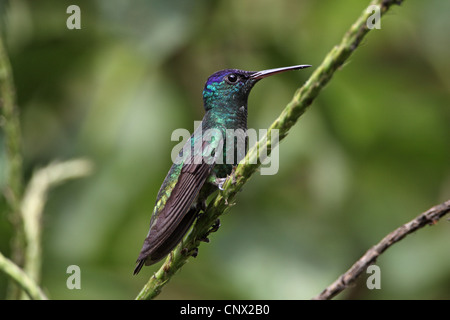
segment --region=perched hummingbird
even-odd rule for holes
[[[245,155],[248,149],[244,140],[244,150],[237,150],[247,130],[247,102],[250,91],[259,80],[272,75],[290,70],[296,70],[310,67],[310,65],[297,65],[288,67],[265,70],[256,72],[233,69],[222,70],[215,73],[208,78],[203,91],[203,99],[205,114],[200,125],[186,143],[167,175],[158,193],[150,224],[150,228],[138,258],[134,273],[138,274],[143,265],[152,265],[166,256],[181,240],[190,228],[200,211],[205,210],[207,197],[221,187],[227,176],[231,174],[232,170]],[[245,133],[232,139],[240,140],[227,150],[227,135],[231,130],[240,130]],[[233,151],[232,161],[226,155]],[[208,138],[204,137],[209,132]]]

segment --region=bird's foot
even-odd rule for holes
[[[233,166],[231,173],[224,178],[219,178],[214,176],[213,175],[209,181],[214,185],[219,188],[219,190],[223,191],[224,190],[223,186],[227,179],[229,179],[231,176],[231,182],[232,184],[236,184],[236,177],[235,173],[236,169],[236,166]]]
[[[220,223],[220,219],[216,219],[216,221],[214,223],[204,235],[199,238],[200,241],[207,243],[211,242],[210,241],[208,237],[209,234],[213,232],[216,232],[219,228],[221,224]]]
[[[210,228],[208,232],[208,233],[215,232],[218,230],[221,225],[220,220],[221,219],[217,219],[215,222]]]
[[[224,190],[223,186],[225,182],[228,179],[226,178],[218,178],[216,177],[213,181],[212,183],[219,188],[219,190],[223,191]]]

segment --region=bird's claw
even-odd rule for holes
[[[231,178],[231,182],[232,184],[236,184],[236,176],[235,174],[236,166],[233,166],[233,168],[231,172],[227,177],[223,178],[219,178],[217,177],[213,178],[213,179],[212,183],[219,188],[219,190],[223,191],[224,190],[223,186],[226,181],[230,176]]]
[[[219,228],[221,226],[220,219],[217,219],[214,223],[210,228],[208,232],[209,233],[216,232]]]
[[[228,179],[226,178],[215,178],[214,184],[219,188],[219,190],[223,191],[224,190],[223,186],[225,182]]]

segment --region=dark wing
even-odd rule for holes
[[[149,233],[145,241],[137,262],[134,273],[137,274],[140,270],[144,263],[150,265],[160,260],[172,250],[186,233],[193,222],[198,211],[194,209],[190,209],[199,192],[211,172],[213,165],[204,163],[198,164],[193,163],[183,165],[178,180],[164,206],[152,222]]]

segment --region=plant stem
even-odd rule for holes
[[[7,160],[7,175],[6,187],[3,192],[9,207],[9,213],[8,217],[15,232],[11,244],[12,260],[19,265],[23,265],[25,243],[22,219],[20,211],[20,203],[22,195],[22,163],[20,122],[17,108],[16,108],[14,83],[9,59],[3,42],[0,36],[0,127],[3,127]],[[9,296],[18,298],[18,292],[12,286],[9,291]]]
[[[5,257],[0,252],[0,270],[4,271],[8,276],[12,279],[26,292],[30,299],[41,300],[47,300],[47,298],[40,288],[37,285],[26,273],[10,260]]]
[[[348,271],[343,274],[334,282],[313,299],[316,300],[327,300],[331,299],[351,285],[363,272],[370,265],[375,262],[378,257],[386,250],[394,244],[398,242],[408,235],[427,225],[433,225],[445,215],[450,212],[450,200],[449,200],[431,208],[414,219],[396,229],[383,238],[380,242],[371,248],[359,259],[352,266]]]
[[[42,226],[41,222],[43,210],[47,199],[47,194],[52,187],[71,179],[81,178],[91,173],[93,166],[89,160],[83,159],[75,159],[62,162],[56,162],[52,163],[47,166],[36,171],[27,185],[22,202],[21,209],[26,241],[24,270],[30,278],[38,284],[40,281],[42,258],[41,240]]]

